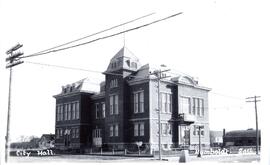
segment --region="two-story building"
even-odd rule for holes
[[[56,99],[56,120],[55,131],[56,137],[55,144],[56,148],[64,150],[72,149],[73,150],[83,151],[88,148],[118,149],[119,150],[136,148],[136,142],[142,142],[142,148],[147,152],[158,150],[159,124],[158,116],[160,103],[161,141],[163,150],[185,146],[192,148],[197,147],[199,142],[198,137],[200,132],[202,145],[206,147],[210,146],[209,131],[208,96],[209,88],[203,87],[198,85],[198,81],[191,77],[186,75],[179,75],[159,80],[159,91],[157,77],[153,74],[155,70],[149,64],[141,65],[139,59],[124,46],[111,60],[105,72],[105,81],[100,83],[100,87],[99,91],[95,91],[93,87],[86,82],[91,79],[84,79],[72,84],[67,85],[62,87],[62,92],[54,96]],[[199,133],[198,126],[202,127]]]

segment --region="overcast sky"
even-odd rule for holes
[[[270,106],[266,104],[269,99],[269,62],[268,58],[269,52],[269,6],[262,1],[209,0],[199,1],[158,1],[154,0],[142,1],[137,0],[131,1],[106,1],[102,0],[94,1],[82,0],[78,1],[72,0],[46,0],[41,1],[31,0],[1,0],[0,5],[1,28],[0,32],[1,96],[1,138],[5,134],[8,91],[8,84],[9,72],[5,67],[6,50],[18,42],[24,45],[22,49],[26,55],[34,53],[102,30],[150,13],[155,12],[154,15],[117,29],[90,38],[85,41],[137,26],[179,12],[183,12],[183,14],[165,21],[128,33],[72,49],[37,57],[23,59],[26,61],[80,68],[102,72],[106,70],[110,60],[122,47],[125,39],[125,46],[139,58],[142,64],[150,63],[156,65],[165,64],[174,72],[183,72],[199,79],[199,84],[212,89],[209,96],[210,129],[220,131],[224,128],[228,130],[255,128],[254,104],[245,102],[246,97],[257,95],[261,96],[262,101],[258,103],[260,129]],[[104,78],[102,74],[37,65],[26,62],[14,68],[12,87],[11,138],[14,142],[21,135],[33,135],[40,136],[45,133],[54,133],[55,117],[55,100],[52,96],[59,93],[62,85],[74,82],[86,77],[90,78],[94,84],[99,84]]]

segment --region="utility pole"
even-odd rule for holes
[[[162,73],[170,71],[170,69],[164,70],[158,69],[160,70],[156,70],[152,73],[151,74],[156,76],[158,78],[156,79],[158,82],[158,127],[159,133],[158,137],[159,136],[158,140],[159,146],[159,160],[162,160],[161,154],[162,156],[161,145],[161,107],[160,86],[160,82],[162,79],[170,77],[171,76],[165,76],[167,75],[163,74]],[[161,65],[161,67],[166,67],[165,65]]]
[[[255,111],[256,125],[256,153],[258,156],[258,152],[259,138],[258,126],[258,122],[257,107],[257,102],[262,101],[257,99],[261,97],[262,96],[253,96],[255,97],[250,97],[246,98],[246,102],[254,102],[255,106]]]
[[[23,55],[23,53],[18,51],[19,52],[14,52],[17,50],[23,46],[24,45],[18,44],[17,44],[6,52],[6,53],[8,56],[5,61],[9,63],[5,67],[10,69],[9,82],[9,86],[8,103],[7,121],[7,127],[5,141],[5,161],[7,164],[8,159],[9,151],[10,130],[10,123],[11,105],[11,94],[12,76],[12,67],[20,64],[24,62],[19,60],[21,59],[19,57]]]
[[[197,127],[199,130],[199,152],[197,156],[197,157],[201,157],[201,128],[202,130],[203,126],[197,126]]]

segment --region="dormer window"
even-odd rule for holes
[[[115,61],[111,63],[111,68],[114,69],[117,67],[117,62]]]
[[[73,92],[74,87],[72,85],[70,88],[70,92]]]
[[[136,62],[132,62],[131,65],[131,67],[137,69],[137,63]]]
[[[130,67],[130,60],[127,60],[126,62],[129,67]]]

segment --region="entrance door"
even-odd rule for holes
[[[101,147],[102,146],[102,142],[101,129],[97,129],[93,130],[93,137],[92,135],[93,140],[94,141],[92,141],[94,146]]]
[[[179,126],[179,145],[184,147],[185,146],[189,146],[190,144],[190,130],[189,126]]]
[[[64,142],[65,146],[68,147],[70,146],[70,135],[65,135]]]

